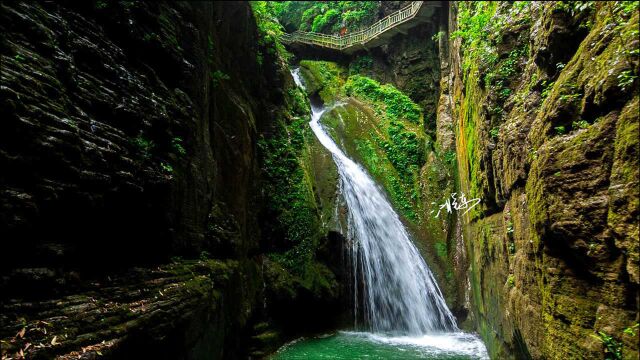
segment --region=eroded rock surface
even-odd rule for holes
[[[608,351],[599,332],[611,336],[625,359],[638,357],[637,335],[624,331],[638,323],[638,98],[637,73],[638,64],[637,11],[625,12],[621,3],[591,4],[575,8],[558,3],[532,4],[523,13],[507,4],[495,4],[495,12],[489,7],[475,7],[470,11],[477,16],[488,13],[492,22],[504,19],[498,32],[487,36],[486,45],[498,57],[494,60],[476,48],[467,43],[461,48],[461,38],[449,43],[452,74],[446,81],[456,127],[456,149],[459,166],[460,190],[483,201],[482,209],[471,213],[464,221],[464,238],[470,261],[470,289],[475,321],[493,356],[523,358],[600,358]],[[493,62],[491,68],[481,64],[482,55]],[[452,17],[461,10],[451,6]],[[457,27],[452,19],[450,29]],[[439,116],[449,117],[446,111]]]
[[[263,205],[258,188],[261,173],[257,145],[259,136],[286,106],[283,87],[294,85],[284,64],[272,55],[258,62],[258,31],[249,3],[92,2],[61,2],[3,2],[0,15],[2,36],[0,43],[2,94],[0,133],[0,210],[2,323],[0,329],[3,357],[21,353],[30,358],[84,358],[133,356],[143,358],[238,358],[245,354],[244,329],[262,305],[260,298],[263,288],[260,254],[258,213]]]

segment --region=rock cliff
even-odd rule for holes
[[[245,341],[255,330],[246,327],[259,319],[270,318],[263,312],[263,297],[297,289],[263,288],[263,250],[269,246],[261,238],[269,198],[259,190],[266,180],[259,140],[281,136],[274,129],[292,120],[295,86],[284,61],[264,47],[250,5],[244,2],[60,2],[2,2],[0,32],[2,94],[0,134],[0,182],[1,294],[3,305],[0,330],[3,357],[21,353],[30,358],[119,358],[123,356],[147,358],[235,358],[245,356],[247,350],[274,345],[260,343],[264,337]],[[333,279],[333,273],[325,266],[318,272]],[[321,235],[317,224],[309,229]]]
[[[624,359],[638,357],[637,335],[633,335],[638,319],[638,45],[638,8],[628,3],[548,3],[523,4],[490,3],[451,5],[447,61],[451,72],[444,75],[440,105],[452,104],[447,111],[438,113],[439,119],[453,118],[460,190],[472,198],[482,198],[482,205],[463,218],[463,236],[470,262],[469,274],[473,318],[491,353],[497,358],[597,358],[620,351]],[[474,26],[490,31],[474,34]]]

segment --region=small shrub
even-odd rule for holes
[[[155,146],[153,142],[142,135],[140,135],[133,139],[133,143],[139,152],[142,154],[143,158],[148,159],[151,157],[151,153],[152,151]]]
[[[640,323],[636,323],[636,324],[630,327],[625,328],[623,331],[624,334],[629,336],[636,337],[638,328],[640,327]]]
[[[439,241],[434,244],[438,257],[442,258],[443,259],[447,259],[447,246],[444,242],[440,241]]]
[[[508,276],[507,283],[508,287],[513,288],[515,285],[515,278],[513,274],[511,274]]]
[[[631,88],[634,82],[638,76],[634,75],[632,71],[633,70],[625,70],[627,71],[622,71],[617,77],[618,81],[618,85],[621,89],[622,91],[626,91],[626,89]]]
[[[607,334],[602,331],[598,331],[597,335],[591,335],[595,338],[601,341],[605,348],[605,359],[610,360],[622,360],[622,343],[611,336]]]
[[[183,140],[179,137],[174,137],[171,141],[171,146],[174,151],[181,156],[182,156],[186,155],[186,151],[182,144]]]
[[[216,70],[210,74],[213,88],[217,87],[221,80],[229,80],[230,78],[227,74],[219,70]]]
[[[445,161],[446,162],[451,165],[453,165],[455,162],[457,157],[455,152],[454,151],[450,151],[446,153],[445,153],[444,157]]]
[[[572,128],[575,129],[584,129],[588,127],[589,127],[590,124],[587,121],[583,120],[577,120],[579,121],[574,121],[572,124]]]
[[[553,88],[554,84],[554,82],[549,82],[546,80],[545,79],[542,83],[542,88],[541,97],[544,99],[546,99],[551,92]]]
[[[438,32],[432,36],[432,40],[435,42],[438,42],[444,37],[445,33],[444,31],[440,31]]]
[[[173,165],[167,164],[169,163],[161,162],[160,165],[163,171],[167,174],[172,174],[174,170],[172,166]]]

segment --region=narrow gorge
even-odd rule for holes
[[[0,347],[2,359],[635,359],[639,357],[640,91],[640,2],[345,1],[64,1],[3,1],[0,5],[0,298]]]

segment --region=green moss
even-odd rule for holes
[[[447,246],[444,242],[436,242],[434,245],[437,255],[441,258],[445,260],[447,260],[448,257]]]
[[[390,84],[381,85],[380,83],[368,77],[357,75],[351,75],[345,84],[345,92],[347,96],[355,96],[376,103],[382,103],[388,119],[393,120],[403,119],[416,124],[420,123],[422,119],[422,113],[420,107],[416,104],[406,95]]]
[[[293,117],[290,124],[281,123],[276,132],[271,138],[264,138],[258,143],[263,155],[263,167],[265,178],[265,187],[270,210],[276,217],[276,221],[268,225],[266,235],[277,237],[281,234],[285,237],[288,249],[283,253],[273,254],[273,257],[295,273],[302,274],[305,266],[313,256],[320,226],[313,191],[313,185],[309,175],[308,142],[311,135],[305,125],[306,119],[299,117]]]
[[[482,120],[475,105],[480,102],[480,97],[479,90],[477,86],[477,72],[472,69],[469,73],[466,79],[465,85],[467,92],[461,107],[461,117],[458,126],[459,126],[458,133],[456,137],[457,143],[456,151],[458,160],[461,185],[461,189],[469,189],[468,198],[482,198],[482,186],[480,182],[482,178],[481,170],[479,166],[480,160],[480,153],[478,147],[479,130],[476,124],[481,124]],[[468,213],[471,218],[475,218],[479,217],[482,211],[480,206],[476,206]]]
[[[420,219],[421,211],[419,180],[420,169],[424,163],[424,151],[425,143],[424,136],[419,126],[405,120],[391,120],[384,111],[376,113],[375,108],[384,108],[384,104],[380,102],[374,103],[361,98],[357,100],[349,100],[342,106],[336,108],[326,114],[322,121],[329,130],[331,136],[335,138],[339,144],[343,144],[347,153],[366,168],[372,176],[378,180],[388,193],[393,205],[406,219],[415,222]]]
[[[344,69],[332,62],[324,61],[302,60],[300,63],[301,72],[305,80],[306,87],[308,94],[319,94],[322,100],[327,104],[334,102],[341,93],[341,88],[344,82],[343,77]]]
[[[323,118],[323,122],[327,127],[331,136],[346,147],[346,152],[364,165],[375,178],[380,181],[389,194],[393,204],[404,217],[412,221],[419,221],[421,210],[419,182],[419,172],[425,161],[425,141],[421,126],[422,114],[418,105],[414,103],[404,94],[388,83],[383,85],[369,78],[357,75],[349,77],[345,84],[342,76],[343,70],[335,63],[320,61],[303,60],[300,64],[309,94],[318,93],[325,103],[332,103],[347,96],[357,99],[328,112]]]
[[[258,143],[260,152],[267,217],[268,221],[263,224],[262,230],[265,246],[271,246],[268,250],[269,285],[272,291],[288,298],[296,297],[301,288],[306,288],[317,298],[335,296],[337,285],[334,275],[330,270],[316,260],[318,249],[322,246],[324,226],[322,219],[322,206],[333,208],[327,204],[319,204],[317,200],[320,195],[317,180],[328,181],[326,174],[318,175],[314,166],[314,153],[315,139],[307,124],[309,118],[307,98],[299,88],[292,88],[285,91],[287,110],[277,121],[267,137],[261,138]]]

